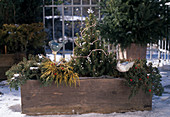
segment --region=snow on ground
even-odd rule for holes
[[[35,116],[30,116],[23,114],[21,114],[21,101],[20,90],[17,91],[13,90],[10,91],[9,86],[8,86],[6,81],[4,81],[0,82],[0,117],[170,117],[170,71],[167,71],[163,70],[160,66],[160,72],[163,78],[162,79],[162,83],[165,89],[165,90],[162,96],[158,97],[159,96],[153,96],[152,104],[152,111],[139,111],[133,112],[119,113],[101,114],[97,113],[93,113],[78,115],[53,115]],[[66,57],[69,61],[70,56],[71,55],[66,55]],[[151,61],[156,65],[158,62],[159,61],[153,62],[155,61]],[[48,58],[53,58],[53,56],[51,55],[46,55],[50,57]],[[57,55],[57,59],[61,58],[59,57],[61,56]]]

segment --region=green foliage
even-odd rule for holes
[[[67,62],[63,59],[62,59],[58,62],[55,63],[48,59],[42,63],[42,73],[41,78],[40,76],[43,85],[47,86],[53,83],[54,82],[58,84],[56,85],[64,83],[67,85],[68,83],[71,86],[73,83],[76,87],[77,81],[79,81],[79,77],[78,74],[73,71],[73,67],[69,66]]]
[[[112,54],[107,53],[107,50],[105,46],[105,43],[99,39],[100,32],[97,29],[96,25],[97,21],[95,16],[92,13],[91,15],[90,13],[89,18],[86,18],[85,23],[85,28],[82,28],[80,33],[80,37],[77,33],[77,37],[79,37],[74,41],[76,42],[76,46],[74,49],[74,55],[71,62],[70,61],[71,66],[73,66],[75,71],[81,76],[92,77],[100,76],[105,75],[111,75],[111,77],[114,73],[114,71],[116,64],[116,60],[114,55]]]
[[[152,42],[156,43],[159,38],[164,35],[164,27],[165,23],[164,14],[165,3],[164,5],[165,0],[157,1],[159,0],[101,0],[101,4],[100,5],[101,9],[101,13],[104,15],[104,19],[101,22],[100,26],[101,32],[101,36],[107,40],[108,38],[110,43],[120,44],[122,48],[126,48],[128,45],[129,47],[131,43],[134,43],[146,45],[148,43]]]
[[[47,86],[53,83],[53,82],[57,83],[57,85],[62,83],[69,84],[71,87],[71,84],[74,84],[76,87],[76,83],[79,82],[79,78],[77,73],[74,72],[72,67],[69,66],[67,62],[63,59],[56,63],[52,62],[52,61],[45,57],[40,58],[39,56],[35,56],[29,55],[28,59],[24,58],[23,61],[22,61],[17,64],[12,66],[6,73],[8,80],[8,81],[10,88],[14,88],[16,90],[28,80],[39,80],[42,84],[42,86]]]
[[[25,23],[26,24],[35,23],[41,21],[41,18],[42,10],[41,6],[43,2],[42,0],[0,0],[0,27],[4,24],[21,24]]]
[[[57,0],[56,2],[55,0],[53,4],[56,5],[60,5],[65,2],[62,0]],[[45,1],[45,5],[52,5],[52,0],[45,0],[44,3]],[[67,2],[67,1],[66,0],[66,2]]]
[[[39,54],[44,52],[43,46],[46,44],[44,43],[46,34],[44,30],[43,29],[43,24],[41,23],[32,23],[32,24],[12,25],[14,24],[7,25],[9,24],[4,24],[2,29],[0,29],[0,41],[1,49],[3,49],[6,44],[7,48],[7,52],[9,53],[22,52],[29,54]]]
[[[156,67],[152,67],[152,65],[150,62],[149,65],[146,65],[146,60],[135,60],[135,64],[134,65],[128,72],[122,73],[121,72],[121,77],[122,77],[126,78],[127,83],[126,81],[127,87],[128,85],[131,89],[131,93],[130,97],[134,96],[138,93],[139,89],[141,89],[145,91],[145,93],[154,94],[160,96],[161,96],[164,90],[161,83],[161,76],[158,69]]]
[[[39,63],[41,62],[38,56],[34,57],[33,56],[29,56],[29,57],[28,61],[25,57],[23,60],[24,61],[22,61],[17,64],[12,66],[6,73],[8,80],[8,81],[10,88],[15,88],[13,89],[18,90],[19,87],[24,84],[27,80],[32,79],[40,79],[41,73],[40,68],[39,70],[40,65]],[[31,67],[34,68],[39,68],[37,69],[31,69]]]

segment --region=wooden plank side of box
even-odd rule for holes
[[[0,67],[0,80],[6,80],[7,79],[5,74],[8,69],[9,71],[10,67]]]
[[[21,53],[20,54],[18,53],[14,54],[0,54],[0,80],[4,80],[7,79],[5,75],[5,73],[8,69],[12,67],[12,65],[19,63],[22,59],[23,61],[23,57],[26,57],[26,55]]]
[[[17,53],[15,54],[0,54],[0,67],[11,67],[13,65],[18,63],[24,59],[22,58],[27,56],[26,55],[21,53]]]
[[[142,91],[141,91],[134,97],[130,99],[128,98],[130,93],[130,89],[124,84],[124,80],[120,79],[82,79],[84,80],[80,80],[80,86],[75,87],[71,87],[62,85],[63,86],[58,86],[54,84],[52,86],[48,87],[40,87],[40,82],[35,80],[30,80],[25,84],[21,87],[22,113],[30,115],[34,115],[41,114],[39,115],[54,114],[72,114],[95,113],[102,113],[123,112],[139,110],[151,110],[152,106],[152,96],[146,94]]]

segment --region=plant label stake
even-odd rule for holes
[[[5,44],[5,54],[7,54],[7,46]]]

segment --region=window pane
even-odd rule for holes
[[[92,4],[98,4],[98,1],[100,0],[92,0]]]
[[[52,4],[52,0],[44,0],[44,4],[47,5],[51,5]]]
[[[96,15],[97,18],[99,14],[99,10],[95,7],[92,7],[92,10],[95,12],[92,14]]]
[[[64,15],[69,16],[73,15],[72,14],[72,7],[64,7]]]
[[[64,0],[64,5],[71,5],[72,0]]]
[[[52,26],[52,19],[46,19],[45,21],[45,25],[46,29],[45,29],[48,35],[48,39],[47,37],[48,40],[52,40],[53,37],[51,36],[53,35],[52,32],[53,31]]]
[[[45,10],[45,16],[52,16],[52,8],[48,7],[46,7]]]
[[[55,28],[54,33],[55,33],[54,36],[55,34],[55,39],[59,40],[57,39],[62,38],[62,22],[60,18],[60,20],[56,19],[55,20],[55,25],[54,23],[55,27],[54,30]]]
[[[54,5],[62,5],[60,4],[64,3],[65,0],[64,1],[62,0],[54,0]]]
[[[84,7],[83,10],[83,15],[84,17],[88,17],[89,13],[87,12],[89,8],[90,10],[90,7]]]
[[[54,15],[56,19],[56,16],[61,16],[62,14],[62,8],[60,7],[56,8],[55,6],[54,9]]]
[[[73,12],[74,16],[80,16],[81,14],[81,8],[79,7],[74,7],[74,8]]]
[[[80,35],[81,22],[82,21],[78,20],[74,23],[75,25],[74,26],[75,32],[74,30],[75,34],[74,36],[78,36],[76,34],[78,33]]]
[[[76,5],[80,5],[80,1],[82,0],[74,0],[73,4]]]
[[[72,50],[73,49],[72,44],[73,46],[72,41],[73,43],[72,36],[72,22],[70,21],[65,21],[65,36],[68,41],[65,46],[65,49],[68,50]]]
[[[89,5],[90,4],[90,0],[83,0],[83,5]]]
[[[68,37],[72,37],[72,22],[70,21],[65,21],[65,36]]]

